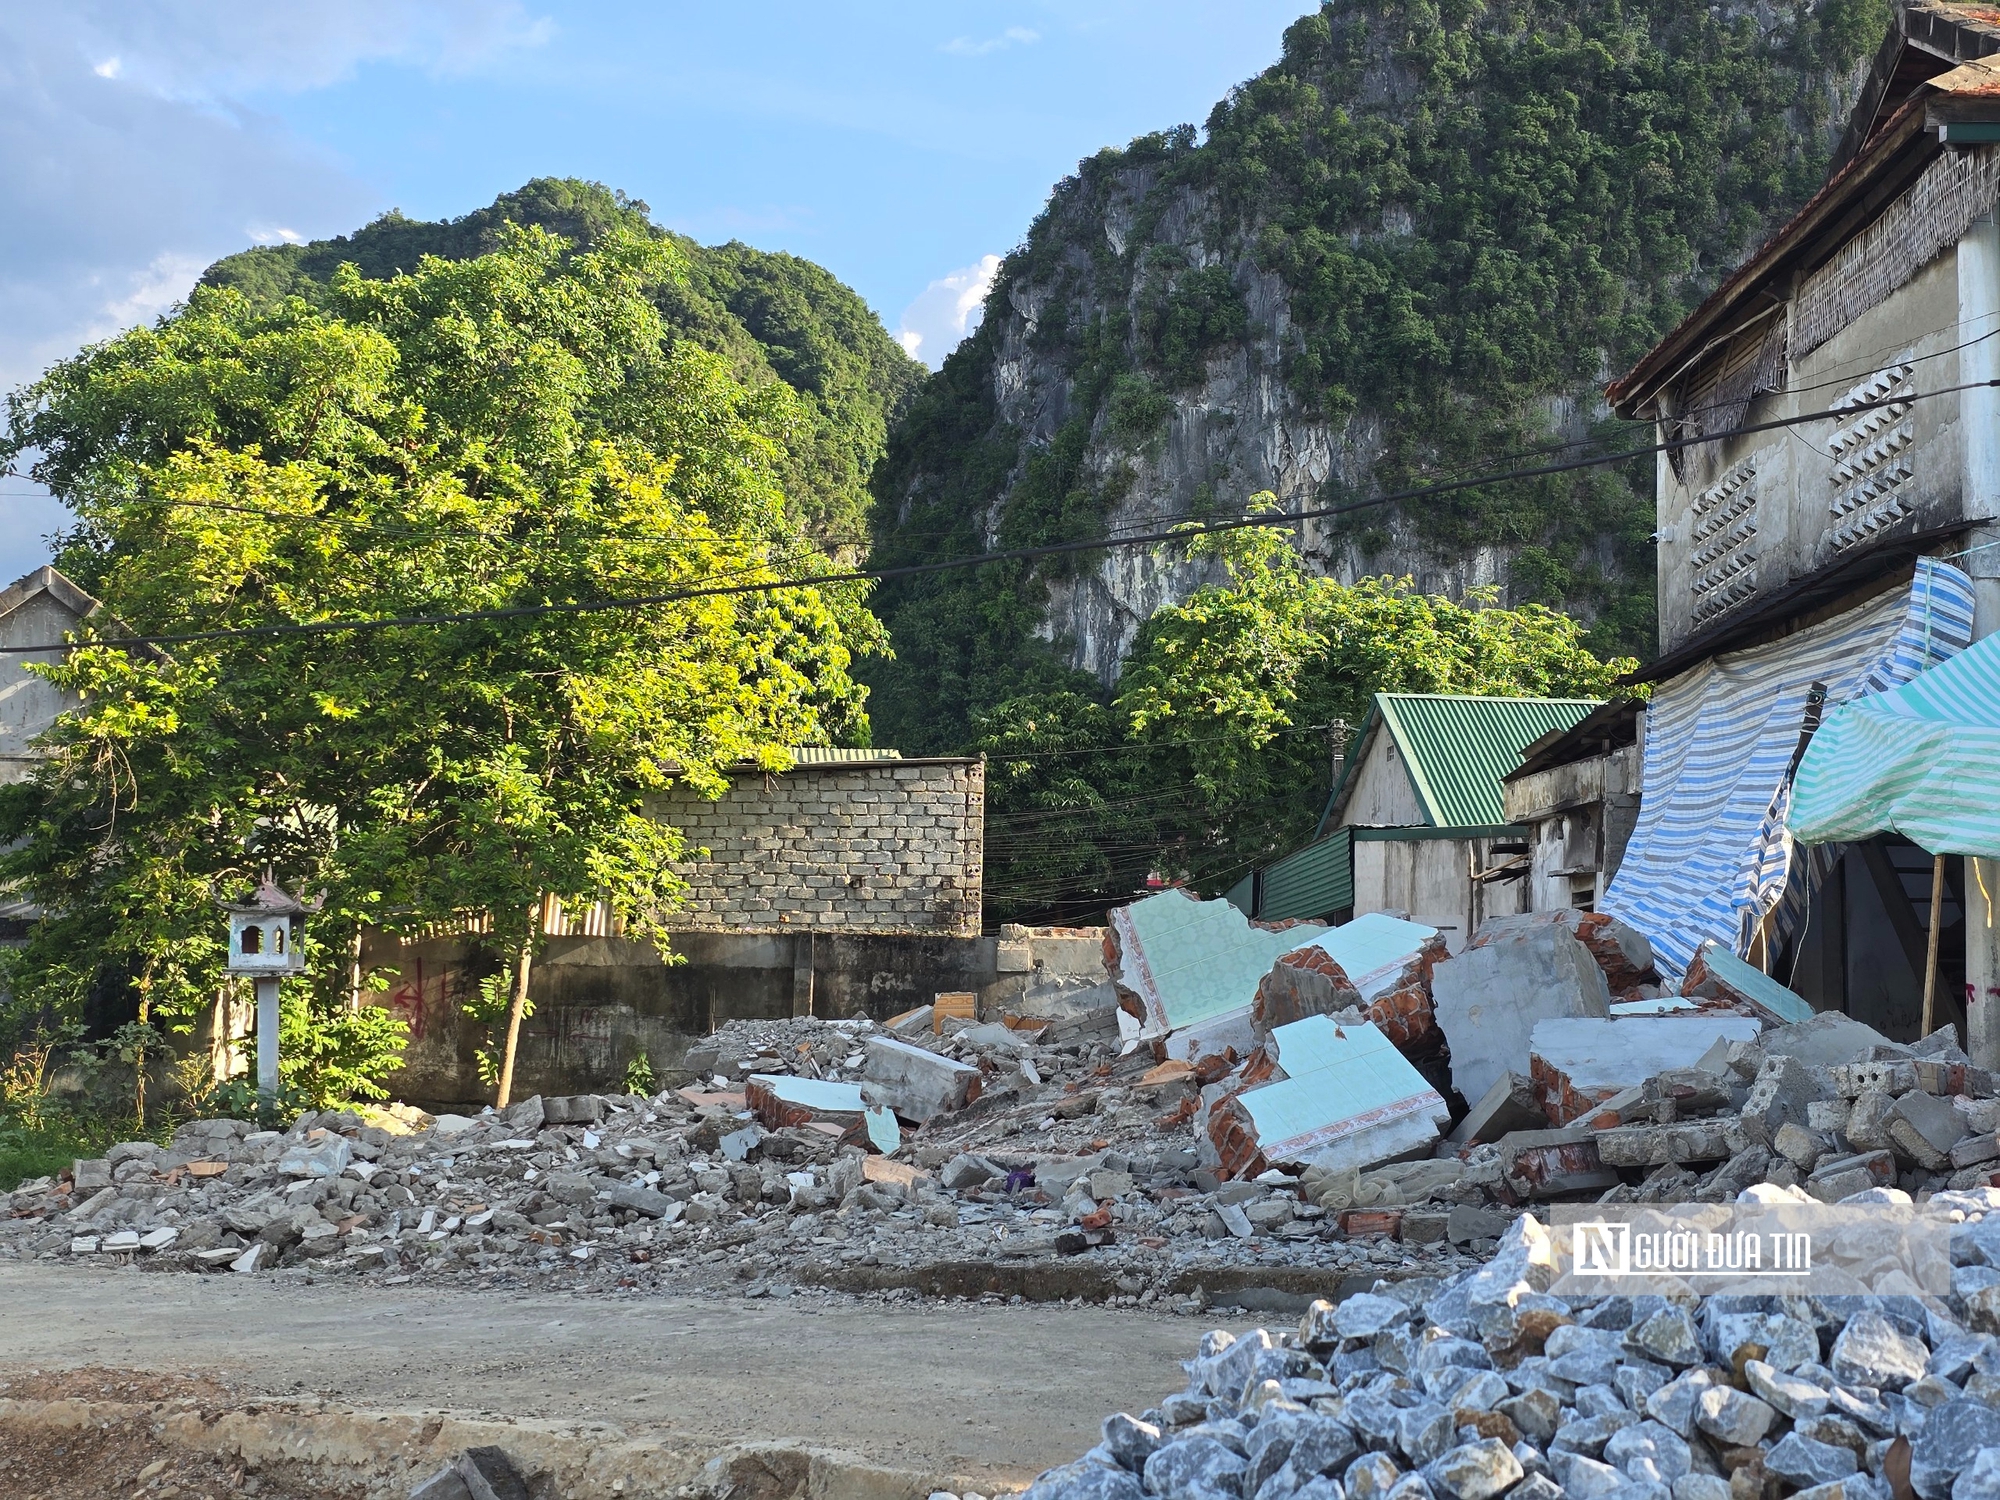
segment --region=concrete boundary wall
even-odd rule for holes
[[[682,933],[670,938],[671,963],[651,943],[619,938],[551,937],[533,970],[530,992],[534,1012],[522,1023],[515,1095],[617,1090],[629,1062],[642,1050],[661,1077],[681,1066],[688,1046],[726,1021],[808,1014],[831,1018],[865,1015],[880,1020],[932,1000],[941,991],[991,992],[1001,976],[998,939],[974,936]],[[485,1029],[463,1017],[461,1006],[483,977],[502,971],[502,956],[472,939],[454,938],[407,943],[375,933],[364,942],[363,968],[395,970],[390,989],[377,1000],[411,1025],[405,1068],[388,1081],[395,1097],[427,1104],[471,1103],[491,1098],[476,1068]]]

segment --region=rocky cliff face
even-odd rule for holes
[[[1816,186],[1887,12],[1874,0],[1727,12],[1677,0],[1548,8],[1521,0],[1475,6],[1331,0],[1288,30],[1282,61],[1216,106],[1202,140],[1187,126],[1098,154],[1062,183],[992,288],[983,325],[912,405],[876,475],[878,558],[894,562],[979,548],[1133,532],[1238,511],[1263,491],[1291,511],[1543,460],[1550,445],[1645,440],[1610,420],[1597,393]],[[1407,575],[1424,591],[1554,604],[1592,622],[1601,648],[1646,651],[1652,630],[1651,464],[1479,488],[1302,525],[1300,545],[1331,576]],[[957,575],[883,592],[900,660],[877,677],[878,730],[913,749],[962,743],[983,708],[1064,679],[1104,691],[1145,618],[1207,577],[1160,550],[1110,550],[1070,563]]]

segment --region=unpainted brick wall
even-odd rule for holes
[[[691,848],[709,853],[678,868],[691,887],[688,903],[670,922],[675,931],[882,933],[975,936],[980,932],[983,876],[984,765],[975,759],[872,762],[805,766],[778,776],[755,771],[734,774],[730,791],[716,802],[687,791],[671,792],[653,802],[653,815],[683,831]]]

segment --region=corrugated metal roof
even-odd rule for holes
[[[1255,914],[1260,920],[1280,921],[1292,918],[1322,919],[1353,905],[1352,830],[1342,826],[1325,839],[1285,857],[1263,871]]]
[[[791,752],[797,765],[802,766],[847,763],[863,763],[902,759],[899,750],[886,748],[842,748],[810,747],[792,747]]]
[[[1459,827],[1504,824],[1502,781],[1518,764],[1525,747],[1545,734],[1570,728],[1599,706],[1599,700],[1483,697],[1446,695],[1377,693],[1376,708],[1401,751],[1411,783],[1434,827]]]

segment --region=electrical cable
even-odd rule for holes
[[[1773,419],[1713,434],[1673,439],[1604,456],[1570,460],[1401,490],[1359,500],[1293,512],[1262,512],[1229,520],[1137,534],[1004,549],[924,563],[850,570],[748,583],[712,584],[631,597],[552,602],[487,609],[359,619],[287,622],[209,630],[127,636],[54,646],[4,646],[0,656],[73,650],[86,646],[120,647],[181,645],[220,640],[302,636],[473,623],[565,614],[580,615],[642,609],[699,599],[921,577],[973,568],[1127,547],[1189,542],[1205,536],[1252,528],[1289,528],[1300,523],[1460,491],[1477,486],[1605,467],[1643,456],[1839,418],[1850,419],[1859,412],[2000,385],[2000,377],[1908,394],[1895,400],[1859,403],[1837,414],[1818,412]]]

